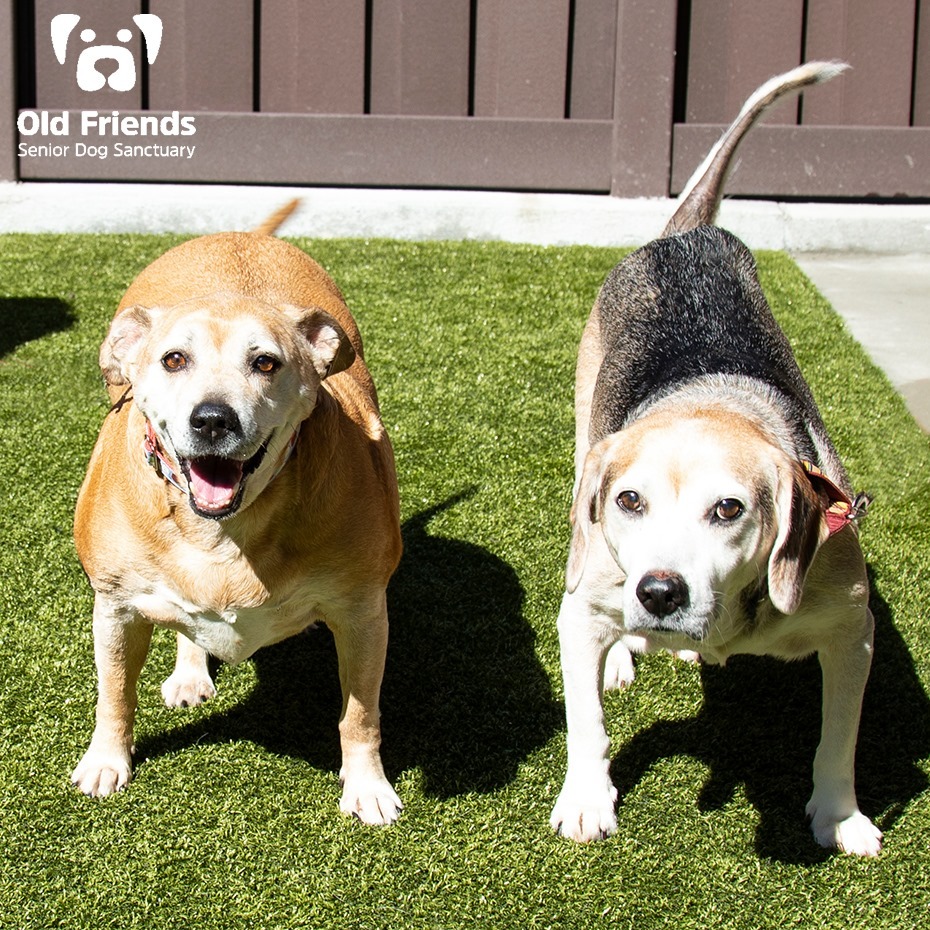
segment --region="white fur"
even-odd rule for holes
[[[830,539],[820,503],[801,467],[794,442],[797,424],[777,392],[753,378],[712,373],[660,397],[648,396],[636,410],[626,411],[626,427],[590,447],[590,426],[598,379],[605,362],[599,319],[601,294],[589,318],[580,344],[575,387],[575,488],[566,586],[558,621],[568,729],[568,764],[565,782],[551,815],[552,828],[576,841],[591,841],[616,830],[616,790],[609,776],[610,747],[604,722],[602,690],[626,686],[635,676],[630,652],[665,648],[687,659],[724,663],[732,653],[767,654],[789,659],[817,653],[823,672],[823,728],[814,763],[814,792],[807,807],[816,841],[858,855],[877,855],[882,834],[858,810],[854,787],[854,754],[863,692],[870,667],[873,627],[865,565],[854,531],[846,527]],[[775,101],[840,73],[848,66],[839,62],[812,62],[770,80],[757,90],[687,184],[666,234],[685,233],[715,215],[733,147]],[[820,466],[835,480],[843,470],[825,433],[809,429]],[[644,343],[626,349],[649,354],[648,335],[641,326],[627,329]],[[717,506],[723,501],[739,501],[737,517],[713,519],[732,508]],[[674,585],[674,601],[666,600],[654,580]],[[636,305],[611,307],[611,313],[636,317]],[[650,325],[675,326],[675,320],[650,321]]]
[[[616,831],[615,790],[609,775],[610,749],[603,717],[602,690],[622,686],[634,678],[630,647],[639,652],[662,648],[720,663],[737,653],[797,658],[817,651],[824,677],[824,717],[822,737],[814,763],[814,791],[807,809],[817,842],[859,855],[876,855],[882,834],[858,811],[853,778],[855,743],[863,690],[869,669],[873,625],[858,547],[849,533],[822,546],[808,575],[804,597],[793,615],[781,615],[767,602],[749,625],[741,613],[739,594],[755,578],[763,578],[789,514],[778,507],[781,451],[750,430],[730,436],[705,422],[671,418],[663,411],[658,423],[649,422],[609,438],[588,452],[578,486],[573,517],[576,527],[568,575],[581,571],[567,586],[558,620],[568,727],[568,766],[565,782],[551,816],[552,828],[577,841],[596,840]],[[676,620],[681,629],[655,632],[635,592],[639,578],[658,569],[673,571],[685,578],[692,599]],[[746,510],[732,525],[709,520],[717,500],[739,498]],[[644,510],[635,516],[620,509],[616,499],[622,490],[637,490]],[[590,522],[591,509],[601,507],[597,520]]]

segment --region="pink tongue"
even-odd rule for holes
[[[215,457],[207,457],[189,462],[189,488],[198,505],[208,509],[219,509],[231,503],[237,491],[242,478],[243,466],[241,462]]]

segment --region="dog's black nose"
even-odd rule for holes
[[[637,585],[636,592],[638,598],[648,612],[656,617],[663,618],[686,606],[689,601],[689,593],[687,585],[682,577],[676,573],[668,572],[657,572],[644,575]]]
[[[231,433],[238,433],[240,429],[240,422],[237,414],[229,405],[205,402],[196,406],[190,416],[190,425],[193,432],[212,443],[216,443]]]

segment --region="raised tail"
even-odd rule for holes
[[[299,198],[295,198],[284,205],[277,210],[268,217],[258,226],[252,231],[259,235],[274,235],[279,226],[295,211],[301,202]]]
[[[840,61],[809,62],[783,74],[773,77],[762,85],[748,98],[739,114],[691,177],[678,198],[676,210],[663,232],[663,236],[681,233],[702,225],[712,225],[715,221],[732,158],[741,140],[762,114],[785,97],[798,93],[809,86],[827,81],[847,70],[849,65]]]

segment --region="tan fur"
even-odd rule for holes
[[[78,553],[95,591],[95,643],[99,689],[97,725],[90,748],[73,775],[85,794],[108,794],[128,783],[136,683],[154,623],[181,633],[176,670],[162,688],[168,705],[194,704],[214,694],[206,663],[207,651],[230,663],[321,620],[333,629],[345,699],[340,726],[343,754],[341,809],[371,823],[391,823],[401,807],[381,768],[378,699],[387,640],[386,585],[400,558],[399,506],[392,449],[381,422],[375,389],[365,363],[361,336],[337,286],[317,263],[295,247],[258,232],[218,234],[183,243],[155,260],[132,282],[119,306],[100,358],[115,405],[103,424],[77,504],[74,532]],[[185,494],[158,475],[142,456],[146,420],[135,399],[133,382],[160,366],[154,333],[189,320],[205,357],[215,360],[252,325],[296,358],[288,377],[300,379],[304,400],[278,399],[276,408],[293,404],[300,437],[293,457],[276,477],[265,463],[248,479],[241,509],[222,520],[206,519],[189,507]],[[272,230],[284,216],[281,210],[260,228]],[[283,444],[283,427],[270,442]]]
[[[294,198],[269,216],[257,227],[252,231],[256,234],[261,235],[274,235],[279,227],[297,210],[300,204],[300,198]]]

